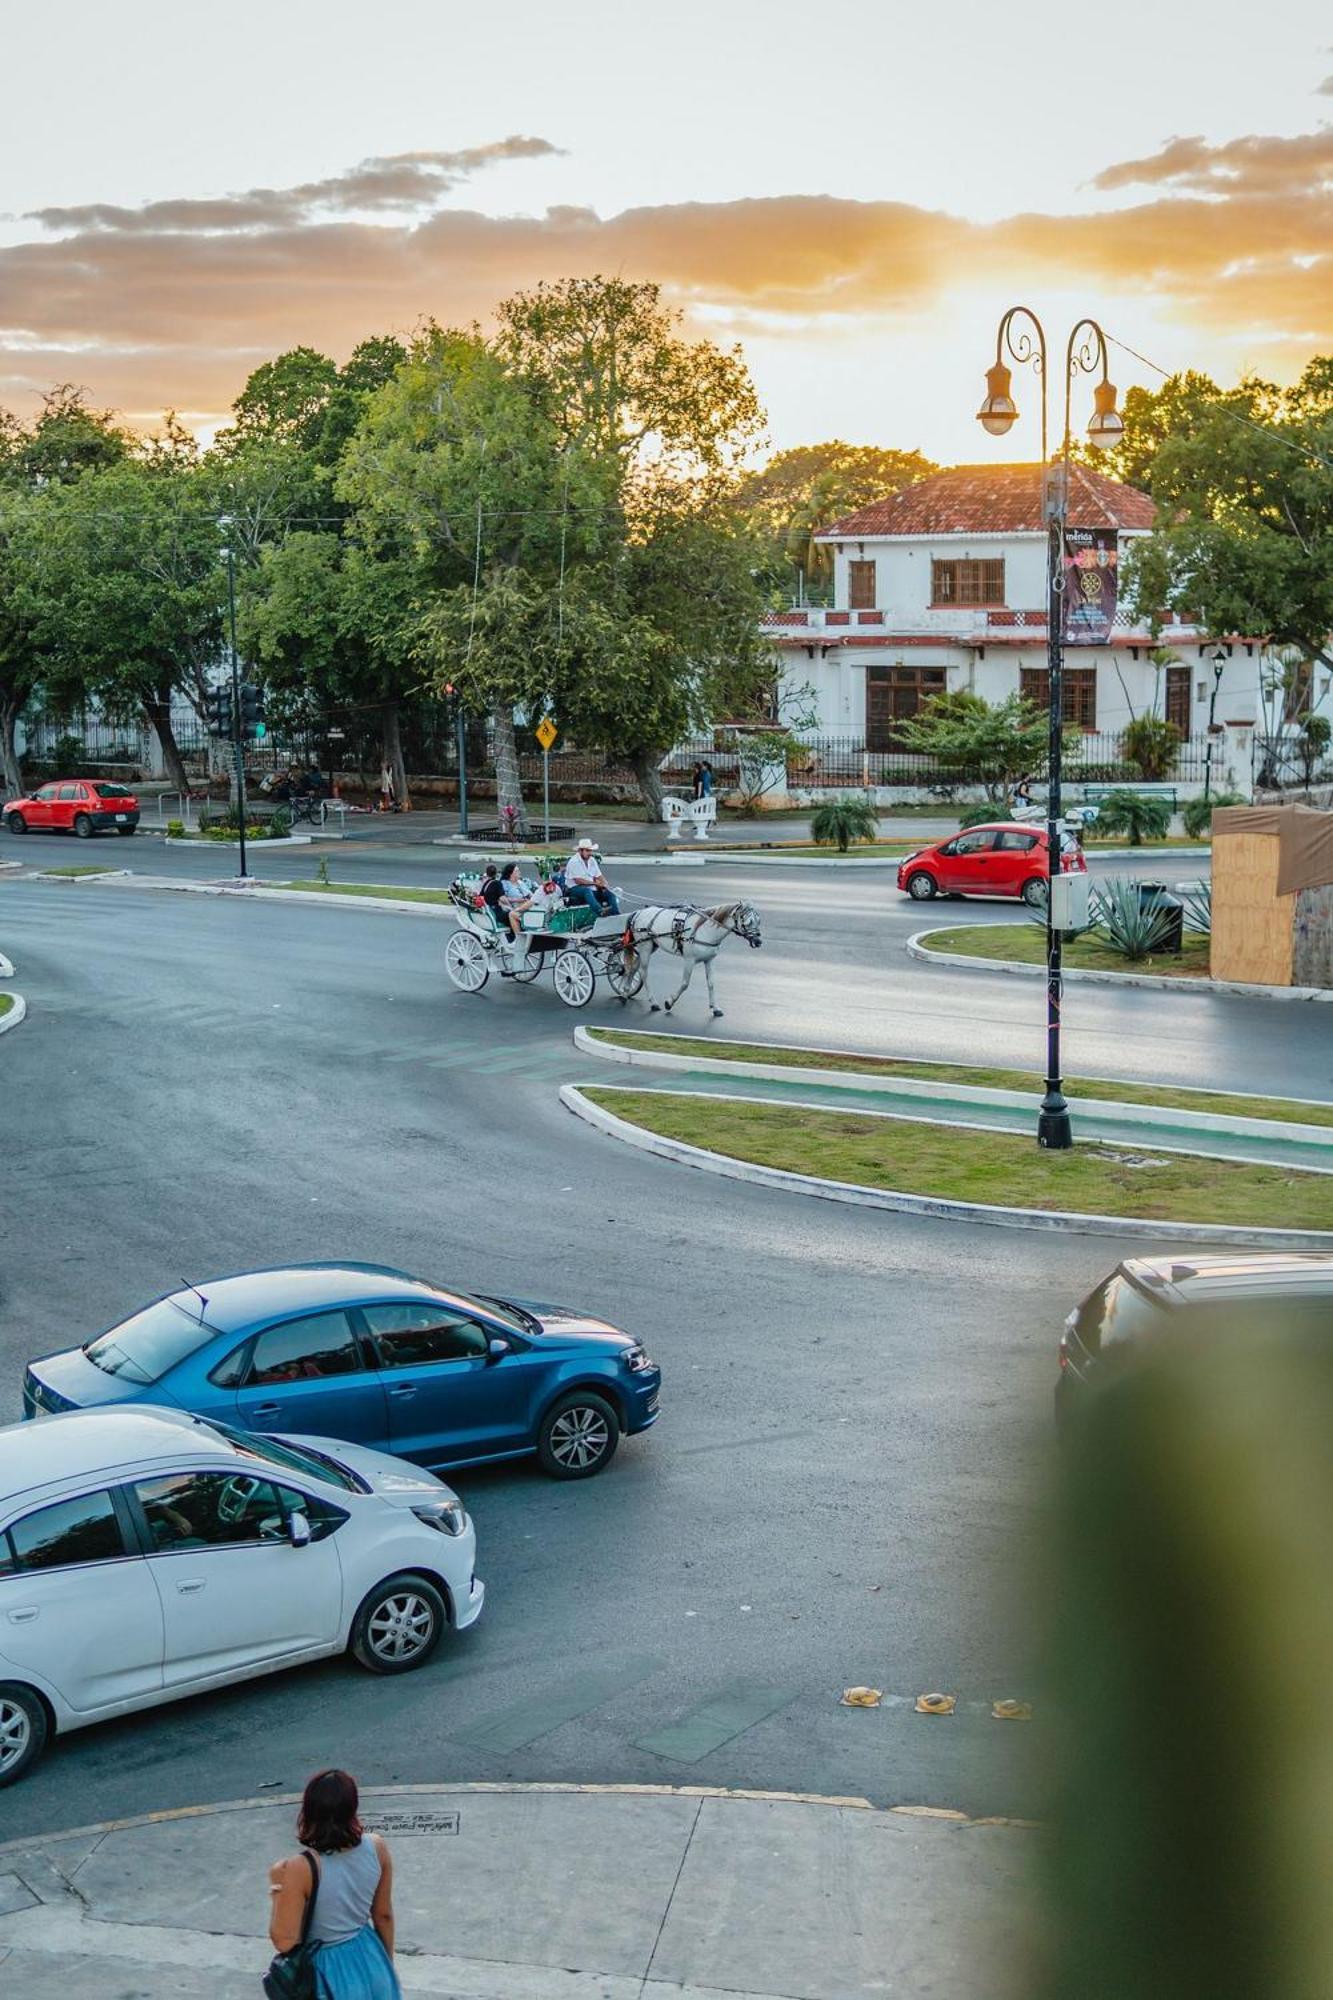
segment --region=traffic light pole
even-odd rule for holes
[[[227,550],[227,566],[232,698],[232,734],[236,780],[240,863],[240,875],[243,880],[248,876],[246,840],[246,806],[244,764],[244,726],[241,709],[241,693],[237,641],[233,551],[229,540]]]

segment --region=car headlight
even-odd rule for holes
[[[466,1512],[458,1500],[451,1498],[426,1505],[413,1507],[411,1512],[424,1524],[444,1534],[455,1537],[463,1533],[467,1520]]]
[[[642,1346],[636,1345],[628,1350],[624,1356],[625,1365],[633,1372],[642,1372],[652,1369],[655,1365],[651,1358]]]

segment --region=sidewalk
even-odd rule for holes
[[[405,1993],[459,2000],[945,2000],[1000,2000],[1025,1991],[1021,1967],[1039,1833],[1020,1825],[848,1802],[649,1788],[461,1786],[388,1788],[363,1795],[364,1818],[394,1846],[399,1970]],[[30,2000],[254,2000],[267,1959],[267,1865],[294,1847],[292,1797],[207,1807],[0,1847],[0,1989]]]

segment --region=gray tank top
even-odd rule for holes
[[[379,1853],[371,1836],[365,1836],[355,1848],[317,1856],[320,1868],[320,1881],[309,1936],[311,1941],[329,1945],[340,1944],[352,1938],[367,1925],[382,1871]]]

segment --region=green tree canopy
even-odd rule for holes
[[[1302,660],[1333,664],[1333,357],[1313,360],[1289,390],[1250,378],[1226,392],[1200,376],[1175,377],[1158,392],[1131,391],[1126,404],[1127,436],[1117,463],[1159,503],[1158,525],[1151,536],[1134,544],[1127,560],[1127,595],[1131,606],[1151,615],[1166,607],[1193,614],[1216,636],[1237,633],[1294,648]]]

